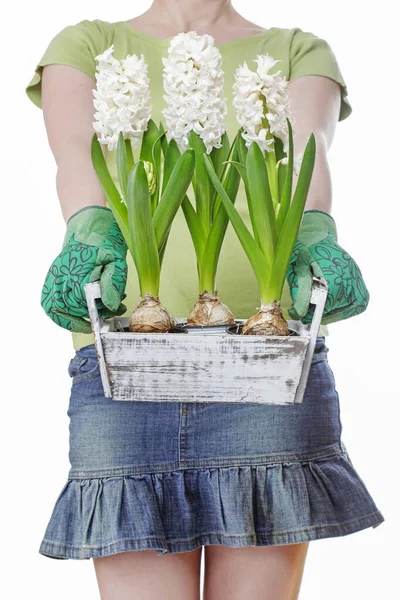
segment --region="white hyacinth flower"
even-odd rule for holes
[[[237,68],[233,88],[234,93],[233,104],[236,110],[236,115],[238,122],[243,129],[242,135],[248,148],[253,140],[257,143],[263,151],[274,151],[272,134],[282,140],[285,154],[289,148],[289,139],[286,118],[294,125],[294,118],[290,109],[286,77],[280,76],[281,70],[273,74],[269,73],[270,69],[281,60],[275,60],[267,53],[259,56],[253,61],[257,63],[256,71],[250,70],[246,62]]]
[[[147,71],[148,67],[142,54],[140,58],[136,55],[128,55],[122,60],[117,59],[113,56],[114,44],[102,54],[95,57],[98,62],[96,77],[96,87],[93,91],[94,98],[93,103],[97,111],[94,115],[96,120],[93,124],[94,129],[97,133],[99,142],[107,146],[109,150],[114,150],[117,146],[119,134],[121,130],[125,139],[131,139],[133,148],[139,146],[141,139],[151,117],[151,98]]]
[[[192,130],[199,135],[206,147],[207,155],[211,152],[213,147],[217,148],[221,147],[221,139],[225,129],[225,116],[227,112],[226,98],[223,98],[224,78],[222,67],[222,58],[219,50],[215,47],[213,37],[207,34],[199,35],[194,31],[186,33],[180,33],[171,40],[168,51],[168,57],[163,59],[164,68],[163,77],[166,107],[162,112],[166,122],[167,136],[168,141],[173,137],[182,151],[189,146],[187,134]]]

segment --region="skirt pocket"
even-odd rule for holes
[[[68,373],[72,380],[72,386],[80,383],[89,381],[99,376],[100,376],[100,369],[98,357],[92,353],[88,355],[83,354],[78,350],[75,355],[71,360],[68,367]]]

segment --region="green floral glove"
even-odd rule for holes
[[[329,214],[318,210],[309,210],[304,212],[297,239],[290,261],[286,277],[288,283],[293,304],[288,310],[291,319],[300,320],[305,325],[312,321],[315,306],[310,304],[313,277],[324,277],[328,285],[328,293],[321,323],[325,325],[354,316],[365,311],[368,305],[370,296],[365,284],[359,267],[349,254],[337,243],[337,234],[335,221]]]
[[[127,245],[111,210],[103,206],[91,205],[80,209],[69,218],[61,252],[52,263],[46,276],[41,295],[41,304],[47,315],[58,325],[73,332],[92,333],[84,287],[86,283],[99,281],[102,298],[96,300],[99,315],[103,318],[123,314],[128,307],[120,302],[126,297],[125,289],[127,278],[127,265],[126,261]]]

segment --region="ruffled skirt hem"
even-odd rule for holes
[[[346,451],[338,445],[325,450],[327,456],[316,459],[274,462],[270,464],[255,464],[189,468],[113,476],[88,476],[69,479],[59,495],[38,552],[51,558],[68,559],[85,559],[107,556],[121,552],[153,549],[159,555],[170,553],[191,551],[203,545],[223,545],[229,547],[268,546],[300,543],[320,539],[347,535],[369,527],[376,527],[383,522],[384,518],[374,503],[365,485],[353,467]]]
[[[285,545],[307,542],[332,537],[345,536],[370,527],[375,528],[384,521],[382,514],[378,511],[360,519],[338,525],[332,525],[318,526],[272,534],[266,533],[229,535],[217,533],[204,534],[191,538],[169,542],[161,538],[119,540],[106,545],[80,547],[68,546],[44,539],[40,546],[39,553],[50,558],[61,559],[86,559],[109,556],[117,553],[142,550],[155,550],[159,556],[169,553],[174,553],[192,551],[204,545],[221,545],[233,548],[241,548],[245,547]]]

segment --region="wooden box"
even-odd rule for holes
[[[130,332],[128,328],[128,316],[111,318],[103,320],[99,318],[95,298],[101,298],[100,284],[96,282],[85,285],[85,290],[105,396],[117,401],[204,402],[233,402],[283,404],[301,403],[307,381],[313,353],[327,295],[326,280],[314,278],[311,301],[315,306],[312,324],[305,326],[299,321],[288,321],[291,336],[264,336],[233,334],[223,328],[217,334],[187,333],[146,334]],[[177,323],[184,323],[185,319],[176,319]],[[238,325],[245,320],[237,320]]]

